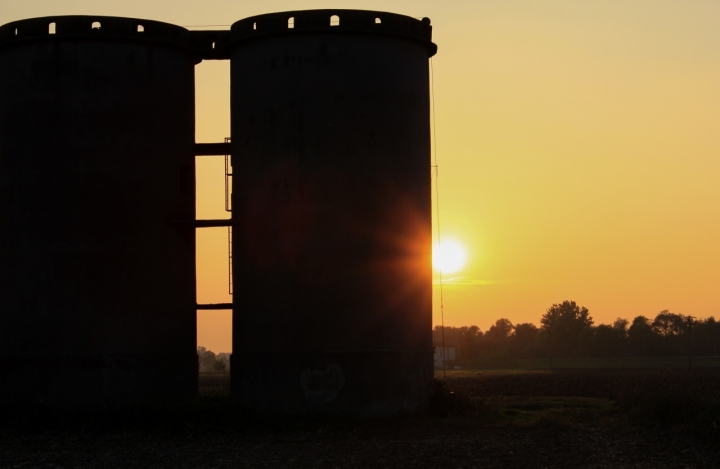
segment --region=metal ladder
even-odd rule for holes
[[[225,208],[226,212],[232,212],[231,180],[232,176],[231,168],[232,164],[230,155],[225,154]],[[228,230],[228,291],[231,296],[233,293],[233,270],[232,259],[233,255],[232,236],[232,225],[228,225]],[[225,138],[225,143],[231,143],[231,138]]]

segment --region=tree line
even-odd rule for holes
[[[579,306],[573,301],[565,301],[559,304],[553,304],[541,317],[539,327],[531,323],[514,324],[506,318],[499,319],[484,333],[476,326],[448,327],[436,326],[433,331],[433,337],[436,348],[442,347],[443,339],[446,347],[455,347],[457,360],[468,366],[475,360],[484,359],[571,357],[669,356],[693,354],[699,356],[716,356],[720,351],[720,323],[711,316],[705,319],[698,319],[665,310],[661,311],[653,318],[638,316],[631,321],[619,317],[611,324],[595,324],[587,308]]]
[[[219,353],[217,354],[209,350],[202,346],[198,346],[197,350],[199,370],[202,372],[217,371],[229,371],[230,357],[230,353]]]

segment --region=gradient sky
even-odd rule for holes
[[[226,25],[248,16],[276,11],[322,8],[351,8],[387,11],[431,19],[439,54],[433,59],[442,236],[460,241],[470,253],[467,266],[444,285],[445,323],[452,326],[476,324],[484,330],[500,316],[515,322],[536,322],[551,304],[571,299],[587,307],[597,323],[609,323],[617,317],[653,316],[663,309],[699,317],[720,316],[720,27],[720,1],[526,1],[494,0],[272,1],[252,2],[233,0],[1,0],[0,23],[46,15],[92,14],[148,18],[185,26]],[[229,135],[229,62],[204,62],[197,67],[197,142],[217,142]],[[198,230],[198,301],[227,302],[227,235],[224,229]],[[198,218],[224,218],[223,158],[198,158]],[[199,312],[197,342],[217,352],[230,351],[230,312]]]

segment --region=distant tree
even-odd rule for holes
[[[216,359],[215,353],[202,347],[199,347],[198,352],[202,348],[203,352],[199,354],[199,363],[200,369],[204,371],[208,371],[212,370],[215,363]]]
[[[485,334],[485,337],[491,338],[500,341],[504,341],[513,333],[514,327],[511,321],[505,318],[501,318],[496,321],[489,329]]]
[[[224,359],[220,358],[221,359],[215,359],[214,363],[213,364],[213,369],[217,371],[222,371],[224,372],[226,368],[226,364]]]
[[[617,349],[609,355],[622,356],[627,356],[629,351],[628,334],[628,330],[630,323],[627,319],[618,317],[612,324],[613,329],[616,331],[618,340],[617,345]]]
[[[679,335],[683,333],[685,329],[684,316],[666,310],[662,310],[655,318],[652,323],[653,331],[661,337],[666,337]]]
[[[560,304],[553,304],[541,318],[542,329],[548,336],[548,338],[552,337],[552,354],[560,356],[566,356],[576,354],[578,350],[581,335],[593,325],[593,321],[587,308],[578,306],[574,301],[565,301]]]
[[[707,326],[709,318],[707,319],[697,319],[692,326],[692,355],[712,355],[712,352],[708,353],[710,343],[708,335],[708,330]]]
[[[623,338],[627,336],[628,328],[630,323],[627,319],[621,318],[618,317],[614,322],[612,326],[615,330],[617,330],[619,335]]]
[[[658,337],[659,350],[662,355],[668,355],[683,354],[687,353],[687,345],[684,336],[687,328],[685,316],[671,312],[667,310],[662,310],[655,318],[652,323],[653,330]]]
[[[531,347],[534,345],[538,338],[539,329],[533,323],[522,323],[514,325],[514,332],[509,339],[511,355],[518,357],[523,357],[531,354]]]
[[[717,356],[720,349],[720,322],[716,321],[714,317],[711,316],[708,320],[711,332],[710,331],[711,336],[713,351],[714,349],[713,355]]]
[[[230,359],[231,354],[229,353],[224,352],[222,353],[217,353],[216,355],[216,359],[225,361],[224,362],[226,367],[225,369],[229,371],[231,366]]]
[[[505,358],[509,352],[509,346],[508,339],[512,333],[514,327],[508,319],[503,318],[497,320],[482,336],[478,341],[480,353],[486,357],[499,358]]]
[[[475,358],[479,355],[479,346],[478,341],[482,334],[482,333],[478,327],[474,325],[467,328],[461,328],[460,349],[460,358],[464,360],[469,360]]]
[[[653,340],[654,332],[649,319],[646,317],[641,315],[634,318],[628,330],[628,340],[632,353],[640,355],[647,356],[649,353],[651,342]]]
[[[706,327],[708,328],[709,346],[713,350],[712,355],[717,356],[720,349],[720,322],[716,321],[714,317],[710,316],[706,321]]]
[[[704,320],[698,320],[693,327],[693,338],[694,348],[693,353],[699,355],[717,356],[720,349],[720,323],[718,323],[712,315]]]
[[[580,350],[587,356],[604,357],[619,356],[623,354],[625,329],[603,324],[585,329],[581,335],[581,345]]]

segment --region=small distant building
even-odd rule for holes
[[[456,349],[453,345],[448,347],[435,347],[434,358],[434,364],[435,368],[443,368],[443,362],[450,362],[456,360]]]

